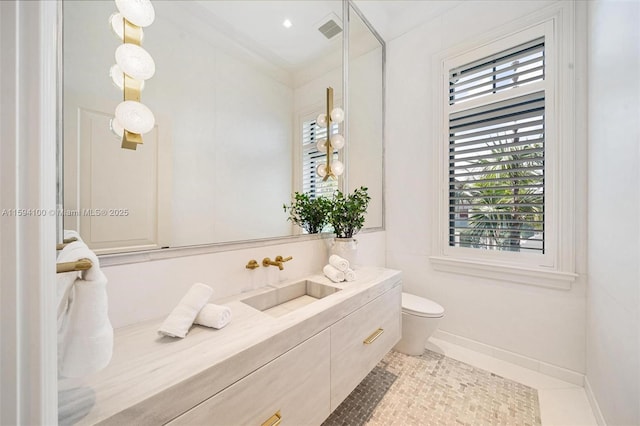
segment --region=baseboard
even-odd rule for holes
[[[585,376],[584,385],[585,392],[595,418],[598,425],[601,426],[607,426],[603,415],[601,411],[598,403],[594,393],[587,376]]]
[[[473,350],[516,365],[580,386],[585,386],[585,376],[578,372],[541,361],[489,345],[470,339],[440,330],[436,330],[433,337]]]

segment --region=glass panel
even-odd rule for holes
[[[383,106],[384,100],[383,87],[384,46],[354,9],[350,8],[348,79],[349,104],[348,109],[348,135],[345,146],[348,150],[348,186],[350,191],[363,186],[368,187],[371,198],[365,223],[365,228],[383,227]]]

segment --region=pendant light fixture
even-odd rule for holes
[[[331,131],[332,123],[343,123],[345,116],[344,112],[340,107],[333,108],[333,88],[329,86],[326,90],[326,104],[327,106],[326,113],[321,114],[317,117],[316,122],[320,127],[327,127],[327,139],[319,141],[316,147],[320,151],[326,150],[326,164],[319,164],[316,170],[318,175],[325,181],[332,177],[336,178],[344,173],[345,165],[339,160],[332,160],[333,154],[333,150],[339,150],[343,148],[345,144],[345,140],[343,136],[339,134],[331,135]]]
[[[123,91],[123,101],[115,108],[115,117],[111,120],[110,128],[122,141],[122,148],[135,150],[139,144],[143,144],[142,135],[152,130],[155,124],[155,118],[151,110],[140,102],[140,97],[145,81],[153,77],[155,70],[155,64],[151,56],[141,45],[143,34],[142,27],[146,27],[152,24],[155,18],[155,10],[149,0],[114,0],[118,11],[110,16],[109,23],[114,33],[123,43],[116,49],[115,56],[116,64],[111,67],[110,75],[114,85]]]

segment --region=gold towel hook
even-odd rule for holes
[[[93,265],[90,259],[83,258],[78,260],[79,261],[72,262],[56,263],[56,273],[63,273],[77,271],[82,271],[90,269]]]

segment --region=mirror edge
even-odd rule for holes
[[[386,155],[386,43],[382,37],[358,7],[355,3],[355,0],[343,0],[343,19],[345,23],[346,31],[346,37],[343,37],[343,94],[344,99],[343,104],[348,121],[349,113],[349,92],[348,88],[349,82],[349,48],[351,8],[354,11],[381,45],[382,53],[382,166],[382,209],[381,226],[363,229],[361,232],[373,232],[384,231],[386,228]],[[345,145],[345,164],[348,164],[348,144]],[[343,188],[348,188],[348,172],[344,179]],[[348,130],[345,130],[345,139],[349,140],[348,137]]]

